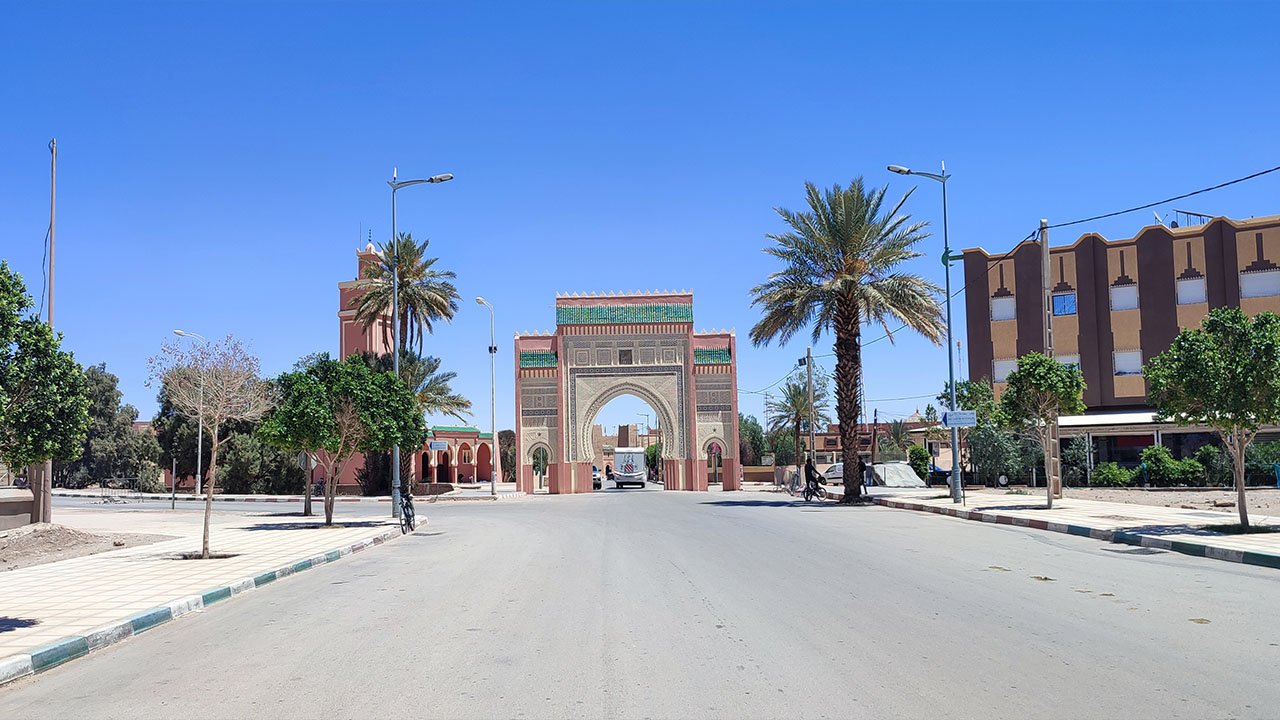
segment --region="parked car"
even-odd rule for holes
[[[601,475],[598,467],[593,464],[592,469],[592,482],[594,491],[602,488],[602,484]]]

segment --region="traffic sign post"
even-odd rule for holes
[[[952,411],[943,411],[941,418],[943,427],[948,428],[956,428],[975,427],[977,423],[976,411],[972,410],[956,410]]]

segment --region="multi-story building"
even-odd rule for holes
[[[1070,245],[1050,248],[1049,271],[1054,354],[1061,362],[1079,365],[1087,385],[1084,401],[1090,413],[1084,418],[1063,419],[1063,434],[1105,434],[1113,457],[1122,460],[1146,444],[1160,441],[1162,429],[1152,422],[1142,364],[1168,348],[1180,329],[1198,327],[1211,308],[1239,307],[1249,314],[1280,310],[1280,215],[1239,220],[1218,217],[1199,225],[1182,227],[1146,226],[1133,238],[1110,241],[1095,233],[1085,233]],[[1043,271],[1040,243],[1024,242],[1004,254],[991,254],[980,248],[964,250],[969,378],[991,380],[998,396],[1019,355],[1044,350]],[[1168,426],[1167,432],[1204,431]]]

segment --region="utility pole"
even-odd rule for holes
[[[816,412],[814,401],[814,396],[812,362],[812,348],[808,347],[806,357],[804,362],[807,370],[807,385],[809,412],[809,458],[812,459],[816,457],[816,436],[815,432]]]
[[[1050,277],[1051,273],[1050,252],[1047,219],[1040,219],[1039,239],[1042,258],[1041,266],[1043,325],[1043,342],[1044,354],[1052,359],[1054,355],[1053,333],[1052,328],[1053,312]],[[1060,457],[1058,422],[1056,417],[1048,421],[1045,476],[1047,507],[1051,509],[1054,497],[1061,494],[1061,479],[1059,471]]]
[[[873,419],[871,439],[871,463],[872,465],[876,464],[878,452],[878,409],[873,409]]]

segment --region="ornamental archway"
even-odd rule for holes
[[[517,484],[523,492],[534,492],[533,448],[545,447],[549,455],[546,472],[547,490],[553,494],[592,492],[591,424],[602,407],[614,398],[629,394],[640,398],[656,412],[663,449],[663,474],[667,490],[706,490],[708,486],[708,447],[721,449],[719,468],[725,490],[738,490],[736,340],[732,331],[694,332],[692,292],[565,296],[556,297],[556,331],[546,334],[518,334],[514,341],[516,368],[517,457],[522,459]]]

